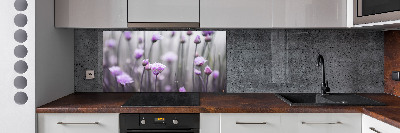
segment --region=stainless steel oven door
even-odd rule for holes
[[[400,13],[399,9],[400,5],[398,6],[397,7],[397,3],[399,3],[399,0],[372,0],[374,1],[368,0],[353,0],[353,19],[354,25],[363,24],[373,23],[389,21],[400,20]],[[376,3],[368,4],[364,3],[367,2],[374,2]]]
[[[197,129],[188,129],[186,130],[127,130],[127,132],[125,133],[199,133],[199,130]]]

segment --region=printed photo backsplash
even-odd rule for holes
[[[226,31],[103,31],[103,91],[106,92],[225,92],[226,76]]]

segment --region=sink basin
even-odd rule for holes
[[[281,94],[276,94],[276,96],[291,106],[322,106],[331,105],[352,106],[383,106],[386,104],[355,94],[335,93],[325,94],[327,95],[322,95],[318,93],[279,93]]]

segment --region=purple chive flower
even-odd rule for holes
[[[194,73],[197,75],[200,75],[201,73],[201,71],[197,69],[194,69]]]
[[[213,72],[211,68],[207,65],[205,68],[204,73],[207,75],[209,75]]]
[[[125,31],[124,33],[126,40],[130,41],[132,37],[131,36],[131,32],[129,31]]]
[[[216,70],[212,72],[214,80],[215,78],[216,80],[219,76],[219,71]]]
[[[194,60],[194,64],[197,66],[201,66],[206,62],[208,61],[203,58],[204,57],[198,56],[200,57],[196,57]]]
[[[164,88],[165,91],[167,92],[171,91],[172,87],[170,85],[166,85]]]
[[[143,49],[136,49],[134,52],[135,57],[136,59],[140,59],[143,55],[144,51]]]
[[[202,31],[202,35],[204,36],[208,35],[208,31]]]
[[[211,35],[215,32],[213,31],[202,31],[202,35],[204,36],[209,35]]]
[[[116,45],[116,41],[113,39],[108,40],[106,42],[106,46],[110,47],[111,48],[115,47]]]
[[[116,66],[112,66],[114,67],[110,67],[109,70],[113,76],[117,76],[122,74],[123,73],[120,67]]]
[[[149,64],[149,59],[145,59],[142,61],[142,65],[145,66]]]
[[[185,43],[186,40],[184,36],[181,36],[180,41],[180,43]]]
[[[168,52],[162,56],[162,60],[167,62],[170,63],[177,60],[177,58],[178,58],[176,54],[172,52]]]
[[[184,87],[180,87],[179,90],[179,92],[186,92],[186,89]]]
[[[199,35],[197,35],[194,41],[194,42],[196,45],[202,42],[201,41],[201,40]]]
[[[154,75],[157,75],[161,73],[166,67],[166,66],[160,63],[153,63],[151,66],[151,68],[153,72]]]
[[[145,70],[151,70],[151,68],[152,64],[148,64],[145,66]]]
[[[157,41],[162,39],[163,37],[159,34],[155,33],[157,34],[153,34],[152,39],[153,44],[154,43],[157,42]]]
[[[187,31],[187,35],[190,36],[194,33],[191,31]]]
[[[174,37],[175,35],[175,31],[172,31],[171,33],[171,37]]]
[[[133,80],[128,74],[124,73],[118,76],[117,77],[117,82],[125,86],[127,84],[135,82]]]
[[[205,38],[205,42],[211,42],[212,38],[207,34]]]
[[[143,38],[141,37],[138,38],[138,42],[139,44],[143,43]]]

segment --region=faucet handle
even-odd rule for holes
[[[328,85],[328,81],[326,81],[326,89],[325,87],[326,91],[325,89],[326,92],[330,92],[330,87]]]

